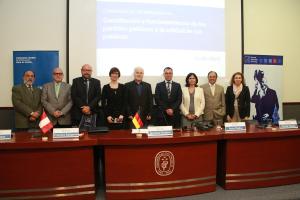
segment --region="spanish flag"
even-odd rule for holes
[[[133,119],[132,118],[133,125],[134,123],[135,128],[138,128],[136,129],[143,127],[143,123],[139,115],[139,111],[138,113],[137,111]]]

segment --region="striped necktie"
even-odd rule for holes
[[[167,90],[168,98],[169,98],[171,94],[171,90],[170,85],[171,84],[170,81],[167,81]]]

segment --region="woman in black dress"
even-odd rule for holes
[[[102,96],[101,100],[104,113],[106,121],[106,123],[110,129],[121,129],[125,128],[124,125],[124,117],[125,111],[124,98],[124,94],[125,90],[124,85],[118,82],[118,80],[120,76],[120,72],[118,68],[114,67],[110,69],[109,75],[111,80],[109,84],[104,85],[102,92]]]

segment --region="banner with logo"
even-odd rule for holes
[[[283,56],[271,55],[244,55],[244,74],[246,83],[250,90],[251,106],[251,111],[250,118],[257,120],[262,123],[267,123],[271,121],[276,124],[278,124],[279,119],[282,119],[282,88],[283,60]]]
[[[57,51],[13,51],[13,59],[14,81],[14,85],[20,84],[24,81],[23,80],[22,78],[25,71],[30,70],[34,71],[35,75],[35,80],[34,85],[37,87],[41,87],[44,83],[51,82],[52,80],[52,72],[54,68],[59,66],[59,52]]]

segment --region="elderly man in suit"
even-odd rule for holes
[[[164,70],[164,76],[165,80],[161,82],[156,85],[155,94],[155,101],[158,107],[157,121],[157,125],[171,125],[175,128],[179,128],[181,123],[180,120],[180,107],[182,100],[182,92],[180,84],[175,82],[172,80],[173,76],[173,69],[167,66]]]
[[[226,109],[225,103],[225,99],[224,88],[216,83],[217,79],[217,73],[214,71],[210,71],[208,74],[208,83],[206,83],[206,84],[199,86],[203,88],[205,99],[204,120],[208,121],[212,121],[215,125],[217,121],[220,121],[220,123],[223,123],[223,118],[225,115],[225,107]]]
[[[79,125],[82,118],[82,116],[94,116],[94,114],[98,115],[100,110],[99,107],[99,102],[101,98],[101,88],[100,81],[96,79],[91,77],[92,73],[92,69],[91,65],[87,64],[86,64],[82,66],[81,71],[82,76],[77,78],[73,79],[73,81],[71,89],[71,96],[73,101],[72,116],[72,120],[74,125]]]
[[[29,70],[24,72],[23,77],[23,84],[18,85],[13,87],[12,90],[12,103],[14,107],[15,111],[15,126],[17,129],[21,129],[38,128],[39,120],[39,116],[41,115],[42,111],[42,107],[40,99],[41,95],[41,91],[39,88],[33,87],[33,85],[35,78],[35,74],[33,71]]]
[[[134,80],[125,84],[125,106],[128,116],[129,119],[132,120],[136,112],[140,111],[139,112],[144,125],[147,126],[150,122],[152,115],[153,98],[152,93],[151,85],[150,84],[143,81],[144,72],[143,68],[137,66],[134,70]]]
[[[70,111],[72,107],[71,90],[71,85],[64,82],[62,82],[64,76],[63,71],[59,68],[55,68],[52,74],[53,78],[53,82],[50,82],[43,85],[41,100],[43,106],[48,116],[52,123],[55,127],[61,127],[70,126],[71,124],[71,115]]]

